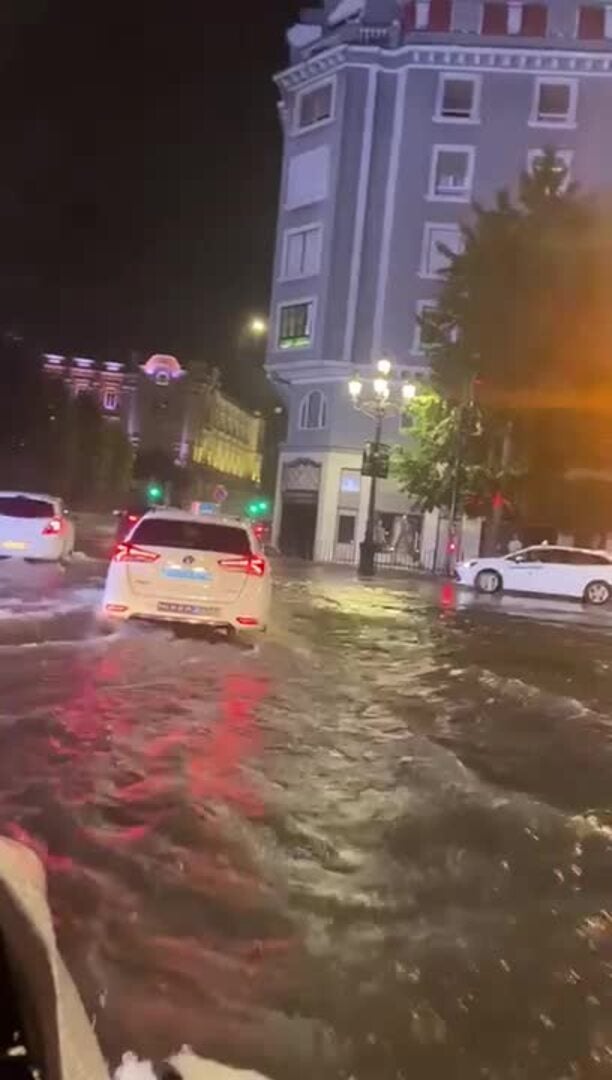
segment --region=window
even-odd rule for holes
[[[438,278],[442,276],[444,271],[449,265],[449,258],[440,248],[446,248],[453,253],[458,254],[463,250],[463,235],[458,225],[437,223],[426,223],[424,229],[421,269],[421,275],[428,278]]]
[[[578,87],[576,82],[565,80],[540,79],[536,81],[531,123],[537,125],[557,125],[572,126],[575,124]]]
[[[318,390],[313,390],[304,398],[301,404],[300,411],[299,425],[301,429],[321,429],[326,427],[327,421],[327,404],[325,396]]]
[[[359,495],[361,488],[361,474],[358,470],[342,469],[341,473],[340,490],[343,494]]]
[[[292,209],[324,200],[328,195],[329,172],[329,147],[321,146],[297,155],[290,159],[288,169],[286,204],[288,209]]]
[[[292,304],[281,305],[279,311],[278,346],[282,349],[303,348],[311,345],[314,302],[310,300]]]
[[[435,146],[433,151],[431,168],[429,197],[449,201],[468,201],[472,185],[474,166],[474,148],[459,146]]]
[[[296,128],[302,131],[325,122],[332,118],[334,99],[334,84],[329,81],[312,89],[306,90],[297,95],[296,102],[297,119]]]
[[[103,406],[106,411],[116,411],[119,403],[119,395],[117,389],[105,389],[103,396]]]
[[[452,5],[451,0],[409,0],[404,5],[402,15],[402,25],[405,32],[416,30],[427,30],[439,32],[449,32],[451,25],[451,15]]]
[[[418,353],[423,353],[435,343],[431,325],[428,321],[431,315],[435,313],[437,309],[435,304],[430,301],[420,301],[417,306],[413,346],[413,352]]]
[[[42,519],[55,516],[56,509],[53,503],[39,499],[18,495],[0,495],[0,516],[21,519]]]
[[[450,31],[452,4],[451,0],[430,0],[429,11],[429,23],[427,28],[431,31],[446,32]]]
[[[508,4],[499,2],[492,0],[492,2],[484,2],[483,9],[482,34],[503,36],[508,32]]]
[[[441,75],[439,83],[437,105],[435,118],[454,121],[478,121],[480,81],[472,77]]]
[[[355,515],[349,515],[341,514],[338,519],[338,531],[337,540],[338,544],[353,544],[355,536]]]
[[[288,280],[317,275],[320,269],[322,242],[322,229],[320,225],[306,227],[302,229],[289,230],[285,233],[281,277]]]
[[[606,19],[605,7],[602,5],[582,5],[579,10],[578,27],[578,38],[584,40],[600,40],[605,37]]]
[[[547,16],[548,14],[546,5],[539,3],[526,3],[522,5],[522,15],[520,27],[520,31],[521,36],[532,37],[545,37],[547,33]]]
[[[249,538],[245,529],[233,526],[166,518],[160,517],[144,519],[137,527],[131,538],[132,543],[145,546],[220,552],[233,555],[244,556],[251,554]]]
[[[559,167],[564,166],[567,171],[563,187],[564,190],[571,181],[571,167],[573,159],[573,151],[566,149],[555,149],[555,155],[559,162]],[[527,168],[530,173],[537,169],[539,163],[544,157],[544,149],[533,149],[528,152],[527,163]]]

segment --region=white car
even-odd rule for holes
[[[488,557],[469,560],[456,566],[456,576],[460,584],[474,588],[481,593],[492,594],[507,591],[576,598],[598,606],[606,604],[612,597],[612,557],[601,551],[549,545],[542,545],[527,548],[503,557]]]
[[[138,619],[208,625],[229,630],[264,631],[268,623],[271,594],[270,567],[250,526],[236,519],[215,516],[208,518],[179,510],[162,509],[146,513],[117,545],[109,567],[103,601],[103,614],[118,620]]]
[[[75,526],[68,516],[61,499],[50,495],[0,491],[0,559],[17,558],[39,561],[65,561],[73,554],[75,541]]]

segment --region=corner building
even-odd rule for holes
[[[522,169],[530,168],[544,148],[554,147],[567,163],[571,177],[590,191],[612,187],[612,3],[581,4],[568,0],[533,3],[463,0],[326,0],[321,7],[306,9],[287,33],[291,65],[276,77],[284,146],[272,294],[267,369],[288,409],[288,435],[280,453],[273,534],[282,551],[322,561],[352,561],[364,532],[370,481],[359,476],[363,443],[372,436],[373,422],[353,409],[346,384],[354,368],[368,379],[381,355],[393,360],[395,376],[417,380],[427,374],[427,345],[419,331],[417,315],[435,303],[444,261],[439,244],[457,252],[461,245],[460,223],[469,219],[473,199],[488,204],[501,187],[512,187]],[[421,537],[421,561],[432,564],[436,528],[412,515],[408,500],[390,480],[380,484],[378,506],[390,544],[406,514]],[[403,438],[397,417],[387,419],[383,438],[393,445]]]

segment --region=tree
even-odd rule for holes
[[[607,434],[612,418],[612,306],[609,302],[609,273],[612,262],[612,232],[606,210],[568,184],[564,163],[548,150],[531,175],[522,174],[516,203],[503,191],[492,208],[474,207],[473,222],[463,229],[464,251],[454,256],[448,250],[449,263],[437,308],[424,316],[435,385],[449,406],[457,408],[467,399],[469,384],[479,375],[482,431],[479,466],[490,476],[498,476],[503,496],[512,488],[514,507],[525,516],[532,514],[546,496],[551,523],[563,515],[565,478],[572,467],[592,468],[605,460],[609,447]],[[503,499],[494,500],[499,512]]]
[[[499,486],[499,476],[494,464],[490,435],[483,425],[481,409],[476,401],[461,403],[451,401],[430,387],[417,395],[408,408],[410,435],[409,445],[396,451],[393,460],[393,471],[403,489],[411,495],[419,509],[430,511],[436,508],[450,509],[459,499],[467,516],[482,516]],[[519,474],[512,478],[516,483]]]

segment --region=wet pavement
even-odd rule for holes
[[[126,628],[111,633],[96,620],[103,566],[83,560],[69,569],[1,567],[0,579],[0,831],[29,842],[45,857],[59,938],[111,1062],[127,1049],[158,1058],[187,1042],[204,1055],[267,1072],[273,1080],[476,1080],[612,1077],[612,612],[587,612],[579,605],[509,598],[473,598],[444,583],[381,580],[363,587],[344,572],[279,574],[271,631],[255,650],[172,633],[169,629]]]

